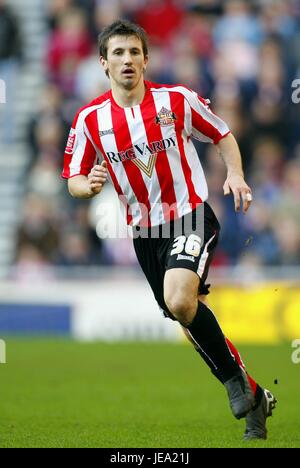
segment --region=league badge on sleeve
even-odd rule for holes
[[[66,154],[73,154],[75,146],[76,134],[76,133],[75,129],[71,128],[68,138],[65,151]]]

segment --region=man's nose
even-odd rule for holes
[[[124,62],[125,64],[129,64],[132,63],[132,57],[130,53],[131,52],[125,52],[124,57]]]

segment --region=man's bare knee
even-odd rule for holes
[[[198,297],[199,278],[195,272],[185,269],[178,268],[174,269],[171,269],[166,272],[164,280],[164,300],[171,314],[184,326],[189,326],[193,320],[197,310]]]
[[[189,326],[193,320],[196,313],[197,303],[180,295],[175,294],[170,297],[165,297],[165,301],[168,309],[175,318],[185,327]]]

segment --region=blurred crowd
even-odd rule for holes
[[[300,264],[300,105],[292,101],[292,83],[300,73],[300,0],[177,0],[51,0],[47,6],[48,44],[44,58],[47,71],[47,79],[38,111],[28,126],[28,139],[31,149],[31,160],[27,175],[27,191],[18,237],[15,263],[20,267],[50,265],[67,266],[125,264],[135,264],[136,260],[129,240],[118,241],[118,256],[115,242],[101,240],[97,235],[90,202],[73,200],[67,193],[66,184],[60,177],[64,147],[72,120],[78,108],[108,89],[109,82],[99,64],[97,49],[97,34],[107,25],[117,18],[128,18],[144,27],[150,37],[150,61],[146,78],[161,83],[182,83],[210,100],[213,111],[226,121],[238,141],[243,157],[246,179],[253,189],[254,202],[247,216],[234,213],[232,197],[224,197],[222,189],[225,178],[225,169],[213,146],[196,142],[197,149],[206,171],[210,195],[209,199],[222,225],[220,245],[213,263],[224,266],[237,264],[259,266]]]
[[[19,24],[16,17],[7,5],[5,0],[0,0],[0,77],[1,81],[0,86],[0,105],[6,103],[11,102],[11,98],[14,93],[18,71],[18,66],[22,59],[22,49]],[[13,107],[8,105],[2,105],[0,109],[0,140],[4,139],[4,135],[8,137],[13,135],[13,131],[12,129],[15,121]]]

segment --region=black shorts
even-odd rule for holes
[[[134,246],[137,257],[143,271],[151,287],[157,302],[166,315],[172,317],[164,301],[164,293],[163,289],[165,272],[170,269],[175,268],[185,268],[193,271],[200,277],[199,294],[209,294],[208,287],[210,286],[205,284],[208,274],[209,267],[217,244],[220,228],[219,222],[210,206],[205,202],[192,212],[184,216],[179,220],[158,227],[153,229],[134,228],[133,234],[134,238]]]

